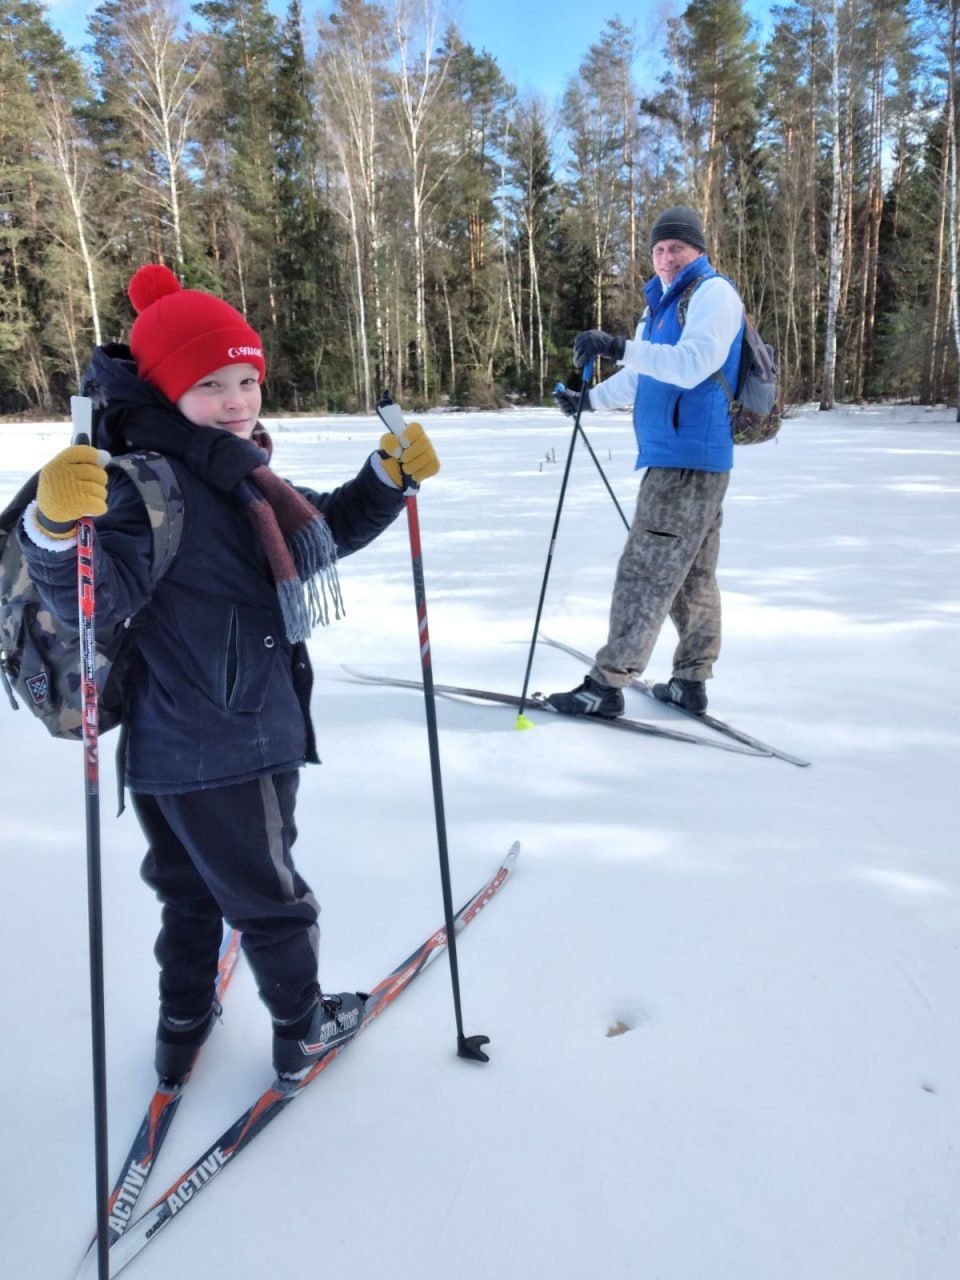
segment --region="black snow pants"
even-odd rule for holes
[[[242,933],[242,948],[273,1019],[286,1022],[302,1017],[317,996],[318,904],[293,865],[291,849],[296,837],[294,815],[299,773],[292,771],[227,786],[174,795],[133,794],[131,800],[149,845],[140,873],[162,902],[162,923],[154,951],[160,966],[160,997],[162,1012],[179,1020],[198,1017],[211,1008],[224,920]]]

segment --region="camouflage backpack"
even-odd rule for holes
[[[0,516],[0,677],[13,707],[19,709],[14,691],[54,737],[82,740],[79,624],[67,627],[44,608],[15,534],[22,513],[36,495],[39,474],[32,476]],[[169,461],[158,453],[139,453],[113,457],[108,466],[124,471],[134,483],[148,512],[153,536],[150,582],[154,587],[175,557],[183,529],[184,499]],[[98,631],[96,660],[100,733],[108,730],[122,721],[123,682],[126,665],[125,643],[132,618],[120,627]]]
[[[779,402],[778,369],[775,361],[773,348],[763,342],[752,319],[744,308],[744,329],[739,367],[735,385],[732,389],[721,370],[710,376],[721,385],[727,398],[734,444],[748,444],[764,442],[775,437],[781,425],[781,406]],[[688,285],[678,302],[678,313],[681,329],[684,324],[689,301],[698,286],[706,277],[701,276]]]

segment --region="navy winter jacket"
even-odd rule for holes
[[[306,645],[287,641],[272,576],[243,504],[232,494],[212,488],[175,457],[170,458],[185,500],[184,528],[178,555],[149,597],[151,538],[146,511],[135,487],[125,474],[111,472],[108,512],[95,520],[97,628],[132,619],[132,656],[125,697],[126,783],[135,791],[151,794],[178,793],[225,785],[294,768],[317,757],[309,706],[312,676]],[[367,461],[355,479],[326,494],[299,489],[325,516],[341,557],[360,549],[392,523],[402,506],[402,494],[384,484]],[[171,412],[170,403],[137,377],[125,360],[100,348],[88,375],[110,402],[110,413],[101,416],[96,445],[121,452],[123,413]],[[76,625],[76,557],[40,549],[21,532],[21,543],[44,599],[63,621]]]

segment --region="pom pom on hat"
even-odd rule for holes
[[[149,264],[140,268],[131,279],[127,290],[129,299],[138,315],[162,297],[182,291],[182,286],[172,271],[165,266],[158,264]]]
[[[257,369],[260,383],[265,379],[265,364],[261,338],[237,310],[221,299],[202,291],[184,289],[172,271],[160,264],[146,264],[135,273],[128,286],[128,296],[138,315],[131,329],[130,346],[140,376],[174,402],[204,376],[228,364],[248,363]]]

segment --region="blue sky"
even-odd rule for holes
[[[541,91],[548,99],[559,97],[590,44],[598,37],[608,17],[620,16],[625,22],[636,21],[641,47],[646,43],[650,48],[641,53],[636,72],[639,83],[656,74],[666,15],[681,11],[683,4],[662,0],[648,0],[642,3],[611,3],[595,10],[584,0],[450,0],[447,9],[469,42],[495,56],[506,77],[520,90]],[[95,6],[85,0],[47,0],[50,17],[71,46],[78,47],[85,41],[86,13]],[[329,7],[311,0],[302,0],[309,16]],[[270,0],[270,7],[279,14],[286,10],[285,0]],[[747,7],[759,13],[767,9],[759,0],[751,0]],[[183,0],[183,13],[189,12],[188,0]]]

